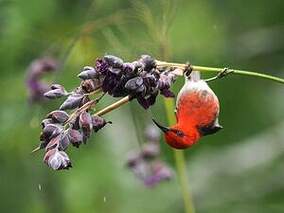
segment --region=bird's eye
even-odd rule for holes
[[[176,135],[180,137],[183,137],[184,135],[184,133],[182,131],[176,130]]]

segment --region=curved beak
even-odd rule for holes
[[[168,132],[170,129],[167,127],[165,127],[156,122],[153,118],[152,120],[157,126],[158,127],[164,132]]]

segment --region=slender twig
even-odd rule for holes
[[[131,98],[129,97],[131,96],[127,96],[114,103],[95,113],[96,116],[101,116],[111,111],[120,107],[120,106],[125,104],[129,102]]]
[[[257,72],[243,70],[233,69],[227,69],[230,73],[239,75],[243,75],[248,76],[261,78],[274,81],[279,83],[284,84],[284,79],[274,76]],[[170,63],[162,61],[158,61],[158,59],[156,62],[158,67],[164,67],[179,68],[183,70],[188,66],[188,64],[176,63]],[[223,71],[225,69],[223,68],[215,68],[211,67],[199,66],[191,65],[191,67],[194,71],[207,72],[215,72],[219,73]],[[176,73],[179,75],[183,75],[183,73],[181,71],[180,73]]]

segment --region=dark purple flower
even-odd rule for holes
[[[152,159],[158,156],[159,156],[160,152],[160,148],[158,143],[146,143],[142,148],[142,150],[141,154],[143,158],[143,159],[147,160]]]
[[[103,59],[98,59],[96,60],[96,64],[95,68],[100,74],[105,75],[108,70],[109,66],[110,67],[108,63]]]
[[[85,80],[81,82],[81,87],[84,92],[89,93],[90,93],[94,91],[102,85],[96,85],[96,82],[94,80],[90,79],[86,80]]]
[[[69,129],[68,132],[68,136],[70,141],[72,145],[78,148],[81,144],[83,141],[83,135],[77,130],[73,129]]]
[[[46,151],[57,148],[58,150],[60,143],[60,142],[62,135],[60,135],[62,134],[58,135],[52,138],[48,143],[45,148]]]
[[[139,62],[143,65],[144,69],[144,70],[149,71],[150,71],[157,66],[156,65],[155,59],[148,55],[142,55],[140,59],[139,58]]]
[[[44,100],[44,98],[43,94],[49,90],[49,86],[40,79],[45,75],[45,74],[56,71],[58,67],[58,62],[51,58],[45,57],[43,58],[34,60],[29,67],[27,73],[27,77],[26,84],[29,91],[29,100],[32,102],[36,102]]]
[[[64,123],[69,119],[69,115],[64,111],[60,110],[56,110],[51,112],[47,115],[47,118],[53,119],[51,120],[55,123]]]
[[[68,156],[64,151],[60,151],[57,149],[51,149],[46,153],[44,157],[44,161],[48,166],[54,170],[69,169],[71,166],[72,168],[71,162]]]
[[[73,109],[79,106],[84,96],[84,94],[74,92],[74,93],[69,96],[68,97],[63,103],[60,107],[60,110]]]
[[[59,146],[58,149],[63,151],[67,149],[70,143],[70,139],[69,136],[68,131],[66,131],[62,134],[61,135],[59,142]]]
[[[102,128],[108,123],[112,123],[110,122],[106,122],[105,119],[101,118],[103,117],[97,116],[92,116],[92,120],[93,130],[96,132]]]
[[[82,72],[78,74],[78,77],[82,79],[83,80],[98,78],[99,76],[99,74],[97,70],[93,67],[89,66],[86,66],[84,67]]]
[[[43,128],[49,124],[53,124],[55,122],[51,119],[50,118],[42,120],[41,124],[42,128]]]
[[[122,68],[123,66],[123,60],[121,58],[111,55],[105,55],[103,59],[105,60],[107,64],[114,68]]]
[[[92,130],[93,129],[92,116],[88,113],[85,111],[81,113],[79,117],[79,123],[81,130],[82,128],[83,134],[83,143],[84,141],[84,135],[87,138],[89,138]]]
[[[42,140],[40,141],[49,141],[54,137],[55,137],[61,133],[62,131],[62,130],[61,126],[54,124],[47,124],[43,129],[40,139]]]
[[[153,163],[151,170],[151,175],[147,176],[144,180],[144,182],[145,186],[149,187],[153,187],[159,183],[166,180],[170,180],[173,176],[173,173],[171,169],[167,166],[161,162],[159,161],[157,161]]]
[[[62,97],[68,95],[68,94],[64,87],[58,84],[53,84],[55,85],[51,85],[51,90],[48,91],[44,93],[44,96],[49,99],[54,99]]]

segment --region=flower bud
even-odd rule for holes
[[[73,129],[69,129],[68,132],[68,136],[70,141],[72,145],[78,148],[81,144],[83,140],[83,135],[77,130]]]
[[[52,119],[55,123],[64,123],[69,119],[69,115],[64,111],[60,110],[57,110],[53,111],[47,115],[47,119],[48,118]]]
[[[132,152],[128,154],[126,163],[127,167],[132,168],[136,166],[141,160],[141,158],[140,153],[134,152]]]
[[[57,135],[57,136],[52,138],[48,143],[45,148],[46,151],[57,148],[59,148],[60,143],[61,135]]]
[[[84,96],[83,94],[75,93],[74,93],[69,96],[68,97],[63,103],[60,107],[60,110],[73,109],[79,106]]]
[[[123,60],[121,58],[111,55],[105,55],[103,59],[111,66],[115,68],[122,68],[123,64]]]
[[[88,66],[86,66],[84,67],[82,72],[78,74],[78,77],[82,79],[82,80],[93,79],[99,77],[99,74],[94,67]]]
[[[44,157],[44,161],[48,166],[54,170],[69,169],[71,166],[72,168],[71,162],[68,156],[65,152],[57,150],[58,149],[51,149],[46,153]]]
[[[126,85],[125,83],[125,88],[129,90],[135,91],[136,90],[143,85],[143,78],[139,77],[134,77],[136,78],[133,78],[127,81]]]
[[[44,95],[46,98],[53,99],[59,98],[65,96],[66,96],[66,92],[61,90],[62,89],[55,89],[53,90],[49,90],[48,92],[44,93]]]
[[[85,137],[86,135],[87,139],[90,135],[93,127],[92,121],[92,118],[90,114],[85,111],[81,113],[79,117],[79,123],[80,127],[83,131]]]
[[[60,134],[61,130],[62,132],[62,128],[60,128],[60,126],[53,124],[50,124],[46,125],[43,129],[40,139],[42,140],[40,141],[49,141],[54,137],[55,137]]]
[[[157,66],[156,65],[155,59],[148,55],[142,55],[140,59],[139,58],[139,62],[141,62],[141,63],[146,71],[150,71]]]
[[[63,151],[67,149],[70,143],[70,138],[69,140],[68,132],[65,132],[65,133],[61,135],[59,142],[59,146],[58,148]]]
[[[154,143],[148,143],[144,145],[142,149],[142,156],[145,160],[152,159],[158,156],[160,152],[160,148],[159,148],[158,144]]]
[[[92,120],[93,130],[96,132],[102,128],[108,123],[112,123],[110,122],[106,122],[105,119],[101,118],[103,117],[97,116],[92,116]]]
[[[81,88],[87,93],[93,92],[94,90],[98,88],[98,87],[92,79],[90,79],[83,81],[81,84]]]
[[[42,120],[41,124],[42,128],[42,129],[49,124],[53,124],[55,122],[51,119],[50,118]]]

